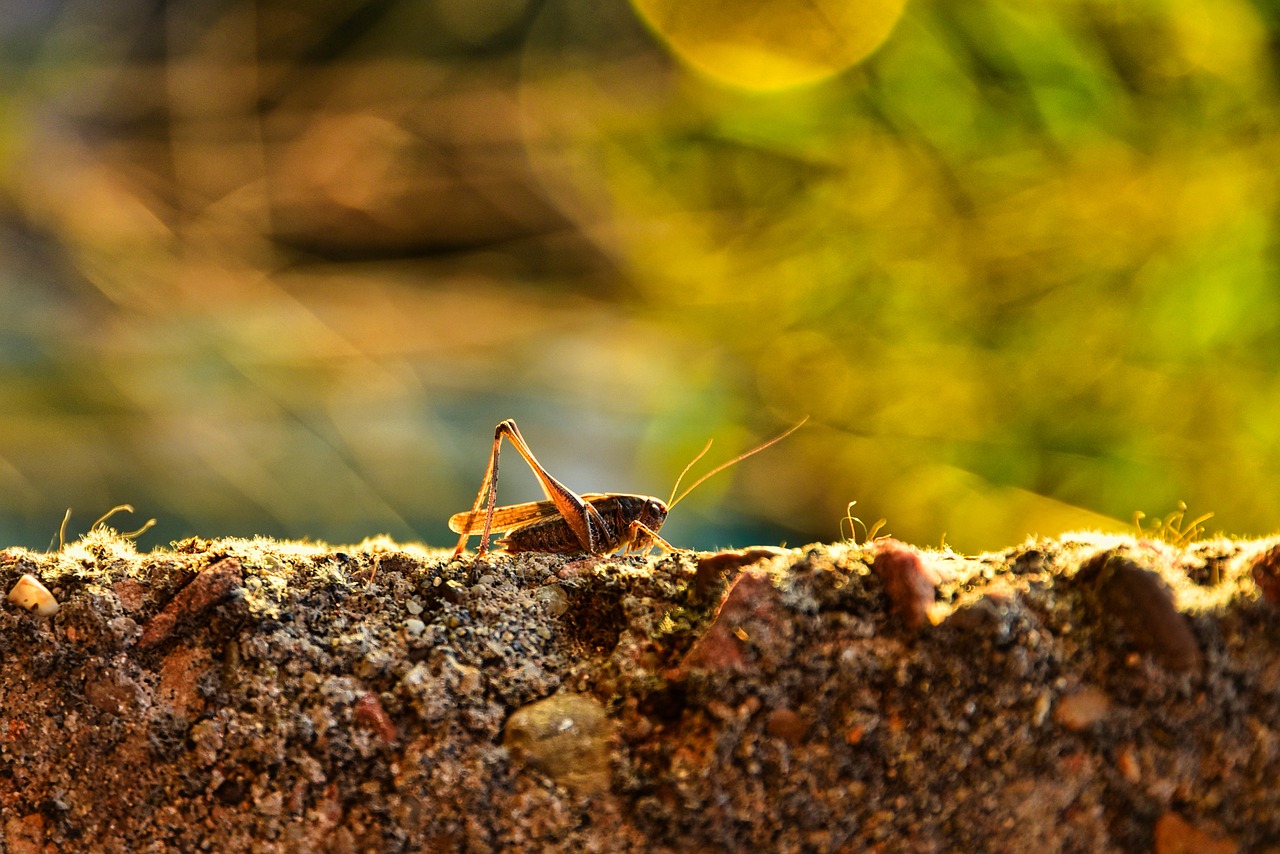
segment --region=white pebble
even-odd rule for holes
[[[52,594],[40,581],[30,574],[24,574],[8,594],[8,600],[16,605],[43,617],[55,615],[59,609],[59,604]]]

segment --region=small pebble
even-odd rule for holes
[[[808,734],[809,724],[798,714],[789,708],[779,708],[771,711],[766,720],[766,728],[770,735],[794,744],[802,742]]]
[[[8,595],[8,600],[22,608],[43,617],[52,616],[58,612],[60,606],[54,596],[40,581],[30,574],[23,574]]]
[[[607,791],[610,785],[609,744],[612,728],[603,706],[592,697],[576,694],[558,694],[524,706],[513,713],[504,727],[504,745],[527,764],[544,772],[558,783],[581,794],[597,794]]]
[[[1111,710],[1110,700],[1106,693],[1095,687],[1087,687],[1060,698],[1053,711],[1054,720],[1070,731],[1079,732],[1106,718]]]
[[[458,684],[458,694],[462,696],[473,697],[479,694],[483,686],[483,678],[479,669],[463,665],[457,665],[461,675]]]
[[[534,593],[535,599],[552,615],[559,616],[565,613],[569,608],[569,598],[561,586],[553,584],[538,588]]]
[[[407,633],[412,637],[416,637],[420,636],[424,633],[426,626],[424,622],[417,619],[412,618],[404,621],[404,626]]]
[[[1116,759],[1116,766],[1122,777],[1131,784],[1137,785],[1141,780],[1141,769],[1138,759],[1132,746],[1126,745],[1117,752]]]
[[[1048,693],[1042,693],[1037,698],[1034,709],[1034,721],[1037,727],[1042,725],[1048,716],[1051,706],[1051,701]]]

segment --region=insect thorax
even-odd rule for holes
[[[664,522],[667,514],[667,505],[659,499],[649,496],[626,494],[616,494],[592,503],[605,521],[606,525],[621,544],[632,522],[638,522],[656,533]]]

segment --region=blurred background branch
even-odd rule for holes
[[[1152,4],[768,0],[747,13],[731,2],[459,0],[291,3],[241,0],[7,2],[0,30],[0,540],[44,548],[69,505],[84,524],[119,502],[160,520],[143,545],[191,536],[264,534],[346,541],[381,532],[447,546],[446,516],[471,505],[496,421],[515,417],[545,466],[577,490],[666,493],[675,474],[709,436],[723,459],[810,413],[813,425],[692,496],[663,532],[681,546],[836,539],[849,500],[900,537],[976,551],[1081,526],[1123,527],[1138,509],[1158,515],[1183,500],[1232,534],[1271,533],[1280,510],[1280,289],[1276,273],[1277,15],[1269,6],[1236,0]],[[532,477],[505,476],[503,501],[535,497]]]

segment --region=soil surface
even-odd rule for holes
[[[482,562],[379,539],[344,548],[263,540],[190,540],[145,555],[107,528],[53,553],[0,551],[0,594],[32,575],[57,601],[54,615],[29,581],[0,606],[0,851],[749,851],[1280,852],[1280,540],[1179,543],[1088,534],[1036,541],[973,558],[892,541],[648,557],[491,556]]]

